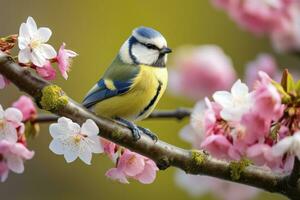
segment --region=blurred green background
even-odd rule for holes
[[[74,1],[58,0],[47,1],[37,0],[8,0],[1,0],[0,32],[2,36],[18,32],[19,25],[31,15],[37,22],[38,26],[46,26],[52,28],[53,34],[50,43],[58,49],[62,42],[66,42],[68,47],[81,55],[75,59],[68,82],[60,78],[55,82],[62,86],[67,93],[76,100],[81,101],[86,92],[98,79],[115,55],[126,38],[130,35],[133,28],[142,25],[153,27],[161,32],[167,38],[169,46],[173,48],[188,44],[198,45],[205,44],[219,44],[233,60],[236,69],[242,76],[244,64],[261,52],[273,52],[267,39],[257,38],[241,30],[229,19],[225,13],[217,10],[206,0],[165,1],[157,0],[146,1],[136,0],[127,1],[97,0]],[[10,200],[20,199],[24,200],[55,199],[73,200],[86,199],[138,199],[149,200],[166,198],[175,200],[180,199],[201,199],[206,200],[213,199],[210,195],[200,198],[192,198],[184,191],[176,186],[174,179],[174,168],[159,172],[156,181],[150,185],[143,185],[133,181],[128,185],[124,185],[108,180],[104,175],[105,171],[112,167],[112,163],[104,156],[93,156],[93,165],[88,166],[79,161],[67,165],[62,156],[55,156],[48,148],[51,139],[48,133],[47,125],[43,125],[40,136],[34,140],[29,141],[29,148],[34,150],[36,154],[33,160],[27,162],[25,173],[21,175],[10,174],[8,180],[0,186],[1,199]],[[160,138],[173,144],[188,148],[188,145],[179,139],[178,132],[189,120],[178,122],[174,120],[149,120],[141,124],[158,133]],[[159,103],[159,109],[171,109],[184,106],[191,107],[194,102],[166,94]],[[0,92],[0,103],[6,107],[16,100],[20,94],[13,85]],[[279,62],[283,65],[292,67],[297,65],[297,58],[290,56],[275,55]],[[266,200],[270,199],[277,200],[286,199],[281,196],[264,193],[255,198]]]

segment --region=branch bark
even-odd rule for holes
[[[64,116],[69,118],[78,123],[82,123],[88,119],[94,120],[100,129],[100,136],[154,160],[161,169],[165,169],[171,166],[179,168],[190,174],[206,175],[253,186],[271,192],[280,193],[292,199],[299,199],[300,193],[300,188],[289,184],[289,174],[276,173],[262,168],[250,165],[251,166],[240,167],[235,164],[213,158],[204,151],[192,150],[188,150],[177,147],[160,140],[155,143],[148,137],[142,135],[141,139],[136,142],[133,139],[130,130],[115,121],[100,116],[96,116],[68,97],[59,87],[44,80],[28,70],[23,68],[17,64],[7,55],[0,53],[0,73],[12,82],[21,90],[32,96],[40,107],[53,113],[59,116]],[[169,112],[162,116],[169,116]]]
[[[299,182],[300,174],[300,162],[298,158],[296,156],[294,163],[293,169],[289,177],[289,178],[288,182],[291,187],[300,187],[300,180]]]
[[[192,111],[190,110],[192,109],[184,108],[177,108],[179,109],[171,110],[163,110],[155,111],[146,119],[174,119],[181,120],[185,118],[190,116]],[[32,120],[31,122],[34,123],[45,123],[56,122],[59,117],[59,116],[51,114],[39,114],[37,118]]]

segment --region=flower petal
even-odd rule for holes
[[[97,136],[99,133],[99,129],[95,122],[93,120],[89,119],[87,119],[85,123],[83,123],[81,130],[81,132],[89,136]]]
[[[231,92],[234,97],[240,96],[244,96],[248,94],[249,90],[246,84],[242,83],[240,79],[238,80],[237,80],[234,84],[231,89]]]
[[[67,54],[70,58],[73,58],[79,55],[75,52],[71,50],[66,49],[65,52],[66,50]]]
[[[4,129],[0,130],[0,140],[7,140],[9,142],[13,143],[17,142],[18,138],[16,128],[11,124],[10,123],[6,123],[4,127]]]
[[[18,36],[19,48],[21,49],[26,48],[29,41],[30,39],[30,34],[27,26],[26,23],[22,23],[19,29],[19,38]],[[22,40],[22,42],[21,44],[20,45],[20,40]],[[26,43],[22,43],[25,42],[27,42],[27,45]],[[26,46],[23,46],[24,45]]]
[[[79,158],[85,163],[89,165],[91,164],[92,154],[88,149],[84,149],[80,151],[79,154]]]
[[[38,67],[43,67],[46,63],[47,60],[45,58],[43,54],[40,50],[40,48],[37,49],[36,47],[31,53],[31,59],[32,63]]]
[[[24,166],[23,161],[20,157],[11,155],[10,156],[6,156],[8,168],[14,172],[17,173],[23,173],[24,171]]]
[[[146,163],[146,164],[142,173],[136,176],[138,177],[136,177],[141,183],[146,184],[150,184],[155,180],[156,176],[156,172],[158,169],[154,162],[152,160],[148,160]]]
[[[67,145],[71,148],[65,150],[67,151],[64,152],[64,156],[65,160],[69,163],[72,162],[77,159],[79,152],[78,146],[75,145],[71,143],[72,144]]]
[[[23,116],[22,112],[18,109],[11,107],[12,108],[7,108],[5,111],[4,116],[8,121],[13,122],[20,123],[22,121],[23,117]]]
[[[129,183],[124,173],[116,168],[111,168],[113,169],[108,170],[105,175],[111,179],[113,180],[117,180],[122,183],[127,184]]]
[[[272,148],[272,154],[276,157],[284,155],[287,151],[288,152],[293,142],[293,137],[291,136],[289,136],[280,141],[275,145]]]
[[[53,138],[58,137],[62,135],[72,135],[80,132],[80,126],[77,124],[73,122],[69,119],[65,117],[62,117],[58,119],[58,123],[51,124],[49,127],[49,131],[51,135]]]
[[[21,63],[25,64],[30,62],[31,58],[31,53],[29,48],[25,48],[25,49],[20,50],[18,54],[18,61]]]
[[[40,41],[44,43],[45,42],[47,42],[50,38],[52,34],[52,32],[49,28],[43,27],[42,27],[38,29],[37,32],[37,37]]]
[[[41,44],[39,48],[39,50],[43,56],[44,57],[47,59],[52,59],[56,57],[57,55],[56,51],[55,50],[51,45],[47,44]]]
[[[103,147],[100,141],[100,137],[98,136],[92,136],[94,137],[89,137],[90,141],[89,140],[88,144],[90,148],[92,153],[103,153],[104,151]]]
[[[227,107],[232,106],[232,103],[233,99],[231,93],[230,93],[226,91],[218,91],[214,93],[213,96],[214,101],[221,105],[223,107]]]
[[[62,143],[59,139],[53,139],[50,144],[49,147],[50,150],[54,153],[58,155],[63,155],[65,151],[65,149]]]
[[[28,29],[29,35],[30,33],[30,35],[32,39],[37,31],[37,26],[35,21],[32,17],[28,17],[26,24],[26,25]]]

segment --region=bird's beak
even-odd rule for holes
[[[172,49],[171,49],[167,47],[163,47],[160,51],[161,54],[167,54],[172,52]]]

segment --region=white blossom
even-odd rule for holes
[[[250,108],[253,103],[252,96],[246,84],[242,83],[241,80],[237,80],[234,84],[231,89],[231,93],[227,91],[218,91],[214,93],[213,97],[214,101],[221,105],[222,109],[220,114],[223,119],[231,121],[239,121],[243,115],[244,114],[249,111]]]
[[[299,160],[300,158],[300,131],[297,132],[293,134],[295,135],[285,137],[285,138],[281,140],[276,144],[272,147],[272,152],[274,156],[282,156],[286,153],[289,153],[294,155],[298,157]]]
[[[37,28],[37,26],[33,18],[29,16],[26,23],[22,23],[19,30],[18,45],[20,50],[18,55],[18,59],[20,63],[26,63],[24,64],[31,62],[38,67],[41,67],[45,65],[47,61],[47,59],[51,59],[56,57],[57,54],[55,50],[51,45],[45,43],[49,40],[50,36],[51,38],[52,33],[50,29],[45,27]]]
[[[58,123],[51,124],[49,128],[50,133],[53,139],[49,146],[50,150],[59,155],[64,155],[65,160],[69,163],[75,161],[78,157],[87,164],[91,164],[92,153],[103,153],[103,148],[100,142],[100,137],[98,136],[99,130],[97,126],[93,120],[89,119],[80,127],[77,123],[72,122],[69,118],[62,117],[58,119]]]

